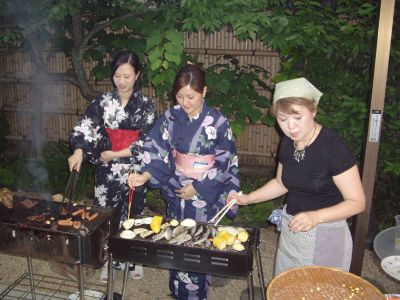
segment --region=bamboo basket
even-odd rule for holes
[[[297,299],[298,300],[320,300],[324,299],[335,300],[385,300],[386,298],[376,287],[364,279],[351,273],[334,268],[314,266],[291,269],[282,273],[275,277],[270,283],[267,289],[267,300]]]

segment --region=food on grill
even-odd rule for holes
[[[66,226],[69,227],[73,225],[73,221],[69,219],[62,219],[57,221],[58,225],[62,226]]]
[[[0,190],[0,203],[3,203],[4,206],[10,209],[13,208],[13,195],[12,191],[5,187],[1,189]]]
[[[140,235],[142,233],[149,230],[145,229],[147,228],[143,228],[139,227],[141,228],[136,228],[133,230],[135,233]]]
[[[73,212],[72,215],[75,216],[79,215],[79,214],[83,215],[81,214],[85,212],[86,211],[82,208],[80,209],[79,209]]]
[[[155,233],[159,233],[161,229],[161,225],[163,218],[162,216],[154,216],[152,219],[152,221],[150,225],[150,227]]]
[[[230,246],[234,244],[235,240],[235,236],[234,236],[228,232],[226,231],[222,231],[216,236],[219,237],[226,242],[226,245]]]
[[[33,207],[37,205],[38,203],[38,201],[35,201],[30,199],[26,199],[24,200],[19,202],[22,206],[28,209]]]
[[[148,237],[153,234],[155,233],[151,230],[147,230],[145,231],[141,233],[140,232],[140,237],[144,238]]]
[[[81,221],[73,221],[73,226],[75,229],[79,229],[81,226]]]
[[[123,222],[122,225],[125,230],[128,230],[132,228],[135,222],[135,219],[131,219],[133,218],[129,219],[128,219]]]
[[[232,248],[237,251],[241,251],[245,250],[245,248],[243,244],[239,243],[236,243],[232,245]]]
[[[171,226],[175,227],[179,225],[179,221],[175,220],[177,219],[173,219],[169,222]]]
[[[91,215],[90,216],[89,211],[86,216],[86,218],[88,221],[92,221],[94,220],[98,217],[98,213],[97,212]]]
[[[146,225],[151,224],[153,217],[147,217],[143,218],[135,219],[135,226]]]
[[[120,235],[122,238],[127,239],[132,239],[136,237],[136,233],[130,230],[125,230],[121,232]]]
[[[244,230],[240,230],[237,236],[238,240],[241,242],[246,242],[248,240],[249,236],[249,235],[246,230],[242,229]]]
[[[161,230],[161,232],[152,237],[153,242],[154,241],[157,241],[165,238],[167,240],[171,240],[172,236],[172,232],[171,228],[168,226]]]
[[[135,236],[133,239],[141,239],[150,240],[154,242],[165,242],[169,244],[182,245],[191,247],[212,248],[214,247],[220,250],[241,251],[245,251],[245,244],[249,239],[249,234],[245,228],[229,226],[215,226],[208,224],[199,224],[194,220],[189,218],[182,220],[179,224],[174,227],[174,219],[167,221],[161,216],[155,216],[133,219],[129,219],[123,222],[122,226],[124,231],[129,230],[133,232]],[[145,224],[151,219],[153,221],[149,224]],[[135,224],[136,228],[131,229]],[[128,239],[131,237],[123,237]]]
[[[194,227],[195,225],[196,227],[196,221],[193,219],[187,218],[183,220],[182,220],[180,224],[183,226],[190,228]]]
[[[220,236],[216,236],[215,238],[214,236],[213,242],[213,246],[220,250],[224,250],[226,248],[227,244],[225,240]]]
[[[45,221],[45,217],[42,215],[33,215],[26,218],[30,221],[39,222],[43,222]]]

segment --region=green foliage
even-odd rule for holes
[[[240,66],[238,60],[230,56],[224,56],[223,59],[228,60],[230,64],[217,64],[207,69],[206,83],[208,88],[207,99],[208,104],[217,108],[226,116],[232,120],[231,125],[235,135],[239,136],[246,126],[246,122],[249,121],[255,124],[260,121],[266,120],[262,119],[266,114],[264,109],[270,107],[270,100],[258,94],[254,87],[270,91],[270,89],[266,83],[269,77],[268,71],[260,67],[254,65],[244,66]]]

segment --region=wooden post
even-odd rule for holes
[[[368,133],[364,155],[362,173],[362,182],[366,197],[367,202],[365,211],[357,217],[354,233],[354,247],[350,272],[360,275],[361,273],[365,247],[365,242],[368,231],[369,219],[373,194],[379,144],[381,125],[383,114],[386,85],[392,32],[393,18],[394,14],[395,0],[381,0],[381,2],[376,51],[371,98]]]

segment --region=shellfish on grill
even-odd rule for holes
[[[195,224],[197,224],[195,220],[190,218],[187,218],[183,220],[180,222],[180,226],[181,225],[185,227],[191,228],[195,226],[197,225]]]
[[[177,219],[173,219],[169,222],[171,226],[175,227],[179,225],[179,221],[175,220]]]
[[[131,229],[135,222],[135,219],[131,219],[133,218],[129,219],[128,219],[123,222],[122,225],[125,230],[127,230]]]
[[[132,239],[136,237],[136,233],[130,230],[125,230],[120,233],[120,237],[126,239]]]
[[[153,217],[145,217],[143,218],[135,219],[134,225],[137,226],[143,225],[147,225],[151,224],[151,223],[153,219]]]

